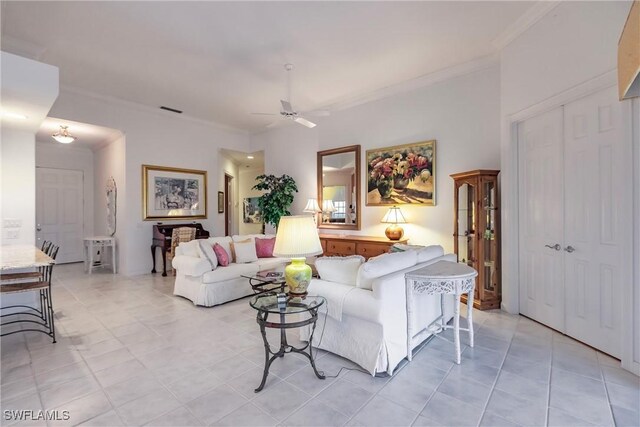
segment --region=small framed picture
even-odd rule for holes
[[[225,199],[224,192],[220,191],[218,191],[218,213],[224,213],[225,209]]]

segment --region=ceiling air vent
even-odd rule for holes
[[[160,106],[160,110],[161,109],[175,113],[180,114],[184,113],[183,112],[183,111],[176,109],[164,106]]]

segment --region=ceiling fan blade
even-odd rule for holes
[[[281,114],[277,113],[267,113],[255,112],[251,112],[250,115],[257,115],[274,116],[278,116]]]
[[[285,121],[281,121],[276,121],[269,124],[265,127],[270,129],[273,128],[277,128],[282,126]]]
[[[288,101],[282,100],[281,99],[282,108],[283,106],[283,111],[288,113],[292,113],[294,112],[292,107],[290,103]]]
[[[294,118],[294,121],[309,128],[312,128],[316,126],[316,124],[305,119],[306,118],[301,117],[298,117]]]
[[[300,112],[301,115],[316,117],[325,117],[330,116],[331,112],[328,110],[312,110],[310,111]]]

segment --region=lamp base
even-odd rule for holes
[[[310,266],[305,263],[306,259],[304,258],[293,258],[291,263],[286,266],[284,271],[286,283],[289,289],[289,295],[293,297],[299,297],[303,298],[307,296],[307,291],[312,275],[312,270]]]
[[[403,237],[404,233],[404,232],[403,228],[396,224],[393,224],[386,228],[385,233],[386,237],[390,240],[394,241],[399,240]]]

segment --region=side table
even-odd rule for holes
[[[283,357],[287,353],[293,352],[301,354],[307,357],[316,376],[320,379],[325,379],[324,375],[317,371],[313,354],[313,349],[311,345],[318,315],[318,309],[327,301],[321,296],[308,296],[303,299],[297,297],[293,298],[286,295],[268,292],[253,296],[250,301],[250,306],[257,311],[257,318],[264,344],[265,352],[265,363],[263,375],[260,385],[254,390],[256,393],[262,390],[266,382],[271,364],[277,357]],[[287,342],[286,330],[305,326],[312,325],[311,335],[307,344],[301,348],[294,347]],[[266,328],[280,329],[280,348],[276,351],[272,351],[267,339]],[[309,316],[305,319],[287,322],[287,317],[292,315]],[[279,322],[267,320],[270,314],[278,315]]]
[[[438,261],[438,262],[405,274],[407,305],[407,346],[408,360],[412,361],[412,344],[413,334],[411,321],[414,310],[414,294],[440,295],[440,301],[441,311],[440,316],[427,326],[427,330],[431,330],[436,334],[443,330],[452,328],[454,332],[455,358],[456,364],[460,364],[461,355],[459,334],[460,300],[461,295],[467,293],[467,314],[468,328],[461,328],[469,333],[470,346],[474,347],[474,336],[472,315],[473,309],[473,299],[475,283],[475,278],[478,274],[476,270],[466,265],[448,261]],[[446,325],[444,319],[444,305],[443,294],[454,294],[454,323],[453,327]],[[434,326],[439,322],[437,330],[433,330]]]
[[[94,267],[104,266],[105,264],[102,256],[99,264],[94,263],[94,254],[98,249],[102,255],[107,247],[111,249],[111,262],[110,264],[112,268],[113,274],[116,274],[116,241],[115,237],[99,236],[84,238],[85,254],[85,269],[90,275]]]

